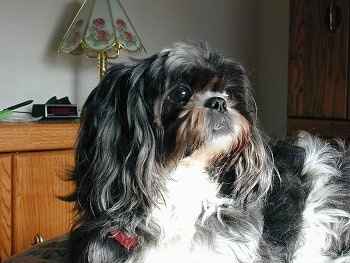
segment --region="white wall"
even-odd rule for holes
[[[83,0],[1,0],[0,7],[1,38],[0,45],[0,109],[4,108],[28,99],[33,99],[35,103],[44,103],[52,96],[62,97],[67,96],[80,107],[93,87],[97,84],[96,60],[80,56],[76,57],[69,54],[58,54],[57,49],[61,39]],[[265,71],[261,74],[257,74],[258,70],[264,68],[264,63],[259,58],[259,53],[268,54],[261,50],[270,44],[281,44],[268,41],[259,46],[259,31],[262,32],[261,18],[270,20],[268,13],[258,1],[254,0],[175,0],[120,0],[134,25],[148,53],[139,55],[143,57],[148,56],[169,45],[176,41],[190,39],[198,39],[207,40],[214,47],[225,54],[242,62],[250,73],[251,78],[256,87],[270,71]],[[267,107],[264,99],[261,95],[257,101],[263,105],[262,111]],[[273,81],[275,73],[272,75],[268,85],[276,85]],[[125,60],[125,55],[121,55],[119,59],[113,62]],[[276,51],[274,47],[267,47],[272,52]],[[273,1],[277,6],[280,0]],[[284,82],[278,78],[277,82]],[[31,110],[29,106],[24,110]],[[263,117],[265,112],[260,112]],[[259,9],[263,9],[262,15]],[[272,31],[269,37],[273,37]]]
[[[95,85],[97,78],[95,74],[93,61],[82,57],[75,57],[57,53],[58,45],[66,27],[70,24],[68,20],[72,17],[79,6],[74,1],[66,0],[59,1],[53,0],[32,0],[28,1],[16,0],[1,0],[0,16],[1,30],[0,53],[0,109],[28,99],[33,99],[35,103],[43,103],[55,94],[59,98],[67,95],[73,102],[77,102],[80,96],[85,96],[86,92]]]
[[[259,107],[260,118],[267,132],[271,135],[285,136],[287,128],[287,97],[288,75],[288,51],[289,29],[289,1],[285,0],[259,0],[259,58],[257,80],[258,78],[257,103]]]

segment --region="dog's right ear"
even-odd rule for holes
[[[155,173],[157,144],[161,132],[157,131],[157,125],[154,121],[154,98],[163,92],[160,87],[162,63],[166,60],[155,55],[147,59],[133,61],[129,63],[116,64],[108,70],[100,83],[90,94],[83,107],[81,117],[81,123],[78,140],[76,147],[76,164],[71,176],[77,187],[71,198],[77,203],[76,211],[94,218],[96,223],[101,216],[101,224],[106,224],[106,217],[115,222],[125,222],[128,217],[133,216],[138,212],[147,210],[160,192],[162,188],[157,184],[164,179],[154,178],[160,174]],[[117,220],[116,216],[125,217]],[[80,219],[84,221],[84,216]]]
[[[82,109],[79,134],[76,146],[75,166],[71,173],[71,179],[75,184],[74,192],[67,199],[75,202],[75,208],[78,218],[72,230],[73,236],[83,244],[79,249],[80,255],[75,254],[74,247],[69,254],[73,262],[85,262],[83,258],[101,258],[93,248],[97,246],[100,241],[108,237],[111,230],[116,229],[126,230],[130,235],[139,235],[152,240],[157,239],[156,232],[142,233],[136,228],[143,214],[147,212],[164,189],[162,182],[166,179],[156,170],[158,166],[157,159],[157,145],[162,139],[162,127],[155,121],[154,106],[157,96],[161,96],[165,90],[164,79],[164,64],[167,58],[168,52],[164,52],[145,59],[141,59],[114,65],[108,70],[99,84],[88,97]]]

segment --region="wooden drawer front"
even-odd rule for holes
[[[12,154],[0,154],[0,261],[8,258],[11,254],[11,162]]]
[[[12,183],[13,187],[12,212],[13,219],[12,232],[12,253],[16,253],[30,246],[34,241],[34,237],[38,234],[46,240],[58,235],[68,232],[71,226],[72,218],[72,204],[59,200],[56,196],[65,195],[72,190],[72,185],[61,178],[73,164],[74,155],[72,150],[63,150],[61,151],[48,151],[21,153],[13,154],[13,168]]]

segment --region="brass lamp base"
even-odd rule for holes
[[[106,52],[102,51],[103,52],[99,52],[97,57],[98,61],[98,65],[97,68],[98,72],[99,80],[101,80],[105,73],[106,69],[107,56]]]

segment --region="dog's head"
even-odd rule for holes
[[[161,196],[165,181],[170,172],[183,158],[192,157],[204,162],[213,179],[222,185],[221,194],[241,198],[245,203],[252,192],[257,199],[269,186],[268,177],[264,178],[266,170],[269,169],[268,156],[259,126],[256,109],[249,81],[242,66],[236,62],[210,50],[206,43],[198,42],[179,43],[148,58],[115,65],[108,70],[100,83],[89,96],[83,108],[80,134],[77,146],[76,166],[73,177],[76,182],[76,196],[81,210],[91,212],[94,216],[122,211],[123,215],[144,212]]]

